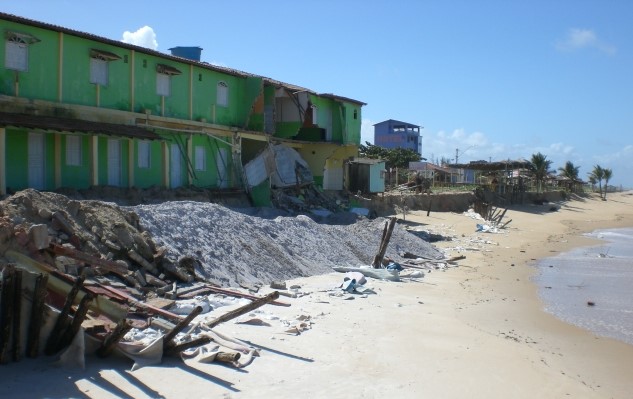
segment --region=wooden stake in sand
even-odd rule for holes
[[[373,268],[382,268],[382,261],[385,255],[391,236],[397,220],[398,218],[392,217],[389,222],[385,224],[385,229],[383,230],[383,234],[378,253],[375,256],[372,263]]]

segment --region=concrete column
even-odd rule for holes
[[[59,133],[55,133],[54,136],[54,186],[56,189],[62,187],[62,144],[62,135]]]
[[[190,136],[187,139],[187,156],[189,160],[193,160],[193,142],[192,135],[188,135]],[[193,184],[193,179],[192,174],[188,172],[187,175],[188,180],[188,184],[191,185]],[[191,168],[195,168],[195,164],[191,166],[193,167]],[[186,163],[189,164],[189,162]]]
[[[165,188],[170,188],[170,176],[169,174],[170,170],[169,143],[163,141],[161,144],[162,149],[163,175],[163,184]]]
[[[135,143],[134,139],[129,138],[128,141],[128,187],[132,188],[135,184],[135,172],[134,174],[135,168]]]
[[[99,166],[98,152],[99,154],[98,147],[98,135],[92,135],[91,138],[91,185],[93,186],[97,186],[99,182],[99,171],[98,164]]]

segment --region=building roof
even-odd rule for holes
[[[160,139],[160,136],[153,132],[144,128],[135,126],[81,120],[72,118],[45,116],[30,115],[15,113],[6,113],[0,112],[0,126],[11,126],[32,129],[52,130],[56,131],[90,133],[153,140]]]
[[[68,28],[48,23],[38,21],[10,14],[0,12],[0,18],[5,20],[72,35],[114,46],[131,50],[142,53],[193,65],[239,77],[258,77],[271,84],[286,87],[294,91],[306,91],[319,96],[348,101],[363,105],[367,105],[359,101],[329,94],[320,94],[305,88],[258,75],[230,68],[214,65],[207,62],[193,60],[161,52],[144,47],[131,44]]]
[[[366,103],[360,101],[345,97],[336,95],[331,93],[319,93],[321,94],[317,94],[321,97],[328,98],[340,101],[344,101],[358,104],[362,106],[367,105]]]
[[[383,124],[390,123],[394,124],[392,123],[407,125],[412,127],[416,127],[420,128],[421,126],[406,122],[396,120],[392,119],[390,119],[374,124],[373,126],[381,125]]]

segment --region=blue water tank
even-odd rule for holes
[[[177,47],[169,48],[170,52],[171,50],[171,55],[196,61],[200,61],[202,48],[195,46],[177,46]]]

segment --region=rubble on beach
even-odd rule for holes
[[[386,220],[381,218],[371,220],[349,212],[288,216],[288,212],[270,208],[231,208],[209,202],[177,201],[129,206],[95,200],[76,200],[60,194],[28,189],[13,195],[0,202],[0,253],[2,257],[2,325],[12,325],[12,331],[5,327],[0,333],[0,355],[4,362],[24,356],[56,355],[69,359],[69,352],[82,354],[74,359],[81,364],[84,354],[95,353],[106,356],[114,350],[123,351],[138,367],[158,361],[167,353],[200,357],[206,361],[224,359],[237,367],[244,367],[256,354],[256,350],[230,337],[218,337],[212,326],[242,316],[265,304],[290,306],[279,296],[296,297],[297,291],[259,289],[275,282],[332,272],[335,267],[357,268],[370,265],[379,245]],[[443,252],[397,225],[384,252],[384,257],[403,264],[411,253],[427,261],[438,262],[444,258]],[[309,321],[287,326],[290,332],[309,328]],[[92,346],[85,342],[80,331],[98,343]],[[355,284],[356,292],[366,295],[369,291]],[[18,302],[25,311],[8,309]],[[231,310],[218,313],[217,308],[225,306]],[[138,357],[142,351],[149,357]],[[424,275],[414,271],[417,278]]]

